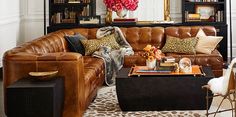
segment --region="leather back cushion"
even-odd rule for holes
[[[203,26],[205,27],[196,26],[192,27],[188,26],[182,26],[180,27],[168,27],[164,29],[163,27],[139,27],[121,28],[122,31],[127,40],[133,48],[134,51],[141,51],[148,44],[154,45],[158,48],[162,48],[164,46],[165,42],[165,34],[172,36],[181,38],[197,36],[196,35],[200,27],[208,36],[212,36],[216,35],[216,31],[214,27],[210,26]],[[68,43],[66,41],[64,37],[66,34],[69,35],[73,35],[77,33],[79,33],[89,39],[95,39],[96,37],[96,32],[98,28],[76,28],[74,29],[66,29],[51,33],[47,35],[34,40],[14,49],[15,52],[24,51],[30,53],[39,53],[39,54],[43,53],[60,52],[64,52],[69,51],[68,47]]]
[[[143,50],[143,49],[147,44],[151,44],[157,47],[158,48],[162,48],[164,45],[165,40],[164,39],[164,28],[162,27],[133,27],[129,28],[120,28],[123,33],[125,37],[129,43],[133,48],[134,51],[138,51]],[[90,28],[92,29],[84,28],[76,28],[78,29],[62,30],[63,32],[69,34],[67,35],[72,35],[76,33],[80,33],[81,34],[87,38],[90,39],[95,39],[96,37],[96,32],[98,28]]]
[[[50,53],[57,52],[65,52],[69,51],[67,43],[64,37],[64,34],[60,32],[54,32],[49,34],[25,43],[16,47],[10,51],[13,53],[24,52],[38,54]]]
[[[200,28],[204,31],[207,36],[215,36],[216,34],[216,29],[214,27],[210,26],[190,26],[192,27],[188,26],[182,26],[178,27],[169,27],[165,28],[165,35],[167,35],[175,37],[182,38],[195,37],[197,34]]]

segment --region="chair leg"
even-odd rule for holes
[[[214,117],[215,117],[217,113],[219,113],[227,111],[232,111],[232,117],[236,117],[236,91],[230,92],[229,92],[225,95],[224,96],[220,95],[215,95],[211,97],[211,95],[209,98],[209,91],[207,88],[206,91],[207,89],[206,94],[207,92],[206,97],[206,115],[207,117],[212,114],[214,114]],[[215,112],[210,112],[209,114],[209,109],[208,111],[209,105],[209,99],[215,97],[216,97],[219,96],[223,97],[223,98],[220,103],[218,107]],[[219,110],[225,99],[226,99],[230,102],[231,108],[232,109]],[[234,95],[231,95],[232,94]]]
[[[236,90],[234,90],[233,92],[233,96],[234,108],[233,106],[234,116],[236,117]]]
[[[207,91],[205,92],[207,92],[206,96],[207,94],[206,99],[206,104],[207,102],[206,107],[206,116],[208,117],[208,111],[209,107],[208,109],[209,105],[209,101],[208,103],[209,99],[208,101],[209,98],[208,89],[206,89]]]
[[[221,101],[220,104],[217,109],[214,115],[214,117],[216,116],[216,115],[219,111],[219,109],[226,97],[225,95],[224,97]]]
[[[233,114],[234,107],[233,106],[233,100],[231,98],[230,92],[227,97],[229,97],[226,99],[228,99],[231,105],[232,113],[232,117],[234,117]]]

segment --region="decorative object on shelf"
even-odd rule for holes
[[[209,16],[214,16],[215,14],[215,7],[211,5],[196,5],[196,9],[195,12],[200,14],[201,18],[200,16],[200,19],[207,20],[211,17]]]
[[[129,10],[133,11],[137,9],[139,0],[103,0],[104,4],[106,5],[107,9],[109,9],[116,12],[117,14],[117,16],[121,17],[119,18],[124,18],[124,15],[125,17],[128,10]]]
[[[82,16],[84,17],[79,17],[78,19],[78,23],[81,24],[101,24],[101,17],[99,16]]]
[[[162,57],[162,53],[161,50],[157,49],[156,47],[151,45],[147,45],[143,50],[145,51],[142,55],[145,59],[146,57],[146,65],[151,69],[155,68],[155,67],[157,63],[158,61],[159,63]]]
[[[117,16],[122,19],[125,19],[127,15],[128,11],[127,9],[122,9],[124,10],[118,11],[116,12]]]
[[[179,66],[180,72],[184,72],[185,73],[193,71],[192,70],[191,60],[188,58],[182,58],[179,62]]]
[[[112,22],[112,10],[111,9],[107,9],[106,13],[105,22],[107,24],[111,24]]]
[[[68,19],[69,17],[69,12],[68,8],[65,8],[64,11],[64,15],[65,19]]]
[[[170,12],[170,0],[164,0],[164,21],[171,21]]]

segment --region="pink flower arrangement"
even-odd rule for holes
[[[104,3],[108,9],[112,9],[111,10],[116,12],[121,11],[124,9],[130,10],[132,11],[137,10],[135,9],[139,6],[138,5],[139,0],[103,0],[104,2]]]

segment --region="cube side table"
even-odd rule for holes
[[[10,117],[61,117],[62,115],[64,99],[64,78],[60,76],[54,76],[56,77],[51,80],[45,81],[39,81],[34,79],[28,78],[24,78],[18,81],[7,87],[6,99],[7,103],[7,116]]]

